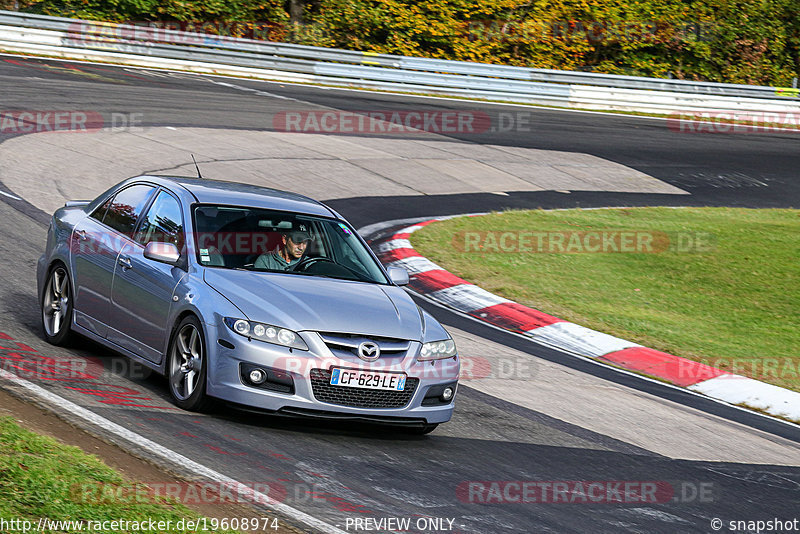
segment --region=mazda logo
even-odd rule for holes
[[[358,357],[365,361],[372,362],[378,359],[380,355],[380,350],[379,346],[375,343],[370,341],[366,341],[361,343],[358,347]]]

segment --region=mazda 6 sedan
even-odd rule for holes
[[[452,416],[460,364],[454,342],[441,324],[415,304],[401,286],[409,282],[405,269],[384,267],[349,223],[326,205],[297,194],[230,182],[178,177],[142,176],[118,184],[91,201],[71,201],[55,212],[49,227],[46,248],[38,262],[37,275],[44,333],[48,342],[61,346],[74,333],[88,337],[166,376],[170,394],[180,408],[200,411],[213,399],[261,411],[287,415],[362,420],[401,425],[413,432],[429,432]]]

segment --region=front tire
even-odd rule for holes
[[[188,411],[200,411],[208,406],[210,402],[206,394],[206,379],[208,366],[206,345],[201,324],[195,316],[188,316],[182,320],[176,329],[168,352],[167,373],[170,393],[176,405]]]
[[[42,326],[45,338],[48,343],[58,346],[63,346],[67,344],[71,336],[73,301],[71,282],[66,267],[59,263],[52,267],[47,277],[41,300],[41,310]]]

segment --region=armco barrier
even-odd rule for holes
[[[676,111],[767,111],[800,112],[800,103],[795,92],[778,88],[539,69],[370,53],[211,35],[143,26],[96,22],[0,10],[0,50],[172,69],[385,90],[429,93],[490,100],[540,104],[591,109],[610,109],[669,114]]]

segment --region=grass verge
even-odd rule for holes
[[[499,295],[581,325],[732,372],[800,392],[800,210],[758,210],[727,208],[635,208],[598,210],[512,211],[477,217],[464,217],[438,222],[412,234],[412,244],[421,254],[461,277]],[[613,252],[612,242],[621,247],[622,232],[631,234],[630,253]]]
[[[21,427],[10,417],[0,417],[0,522],[6,521],[0,531],[22,531],[21,521],[31,521],[30,531],[35,530],[41,517],[56,521],[77,521],[83,523],[83,529],[76,525],[50,525],[44,532],[77,532],[86,531],[97,522],[128,521],[126,525],[106,523],[106,527],[94,531],[117,532],[167,532],[172,533],[193,532],[193,529],[179,527],[180,522],[197,520],[199,516],[181,504],[172,502],[163,497],[150,495],[142,485],[133,484],[95,457],[86,454],[76,447],[64,445],[51,438],[33,433]],[[166,527],[169,521],[169,528],[149,529],[149,520]],[[228,530],[213,530],[217,532],[235,532]],[[143,523],[140,529],[135,523]]]

